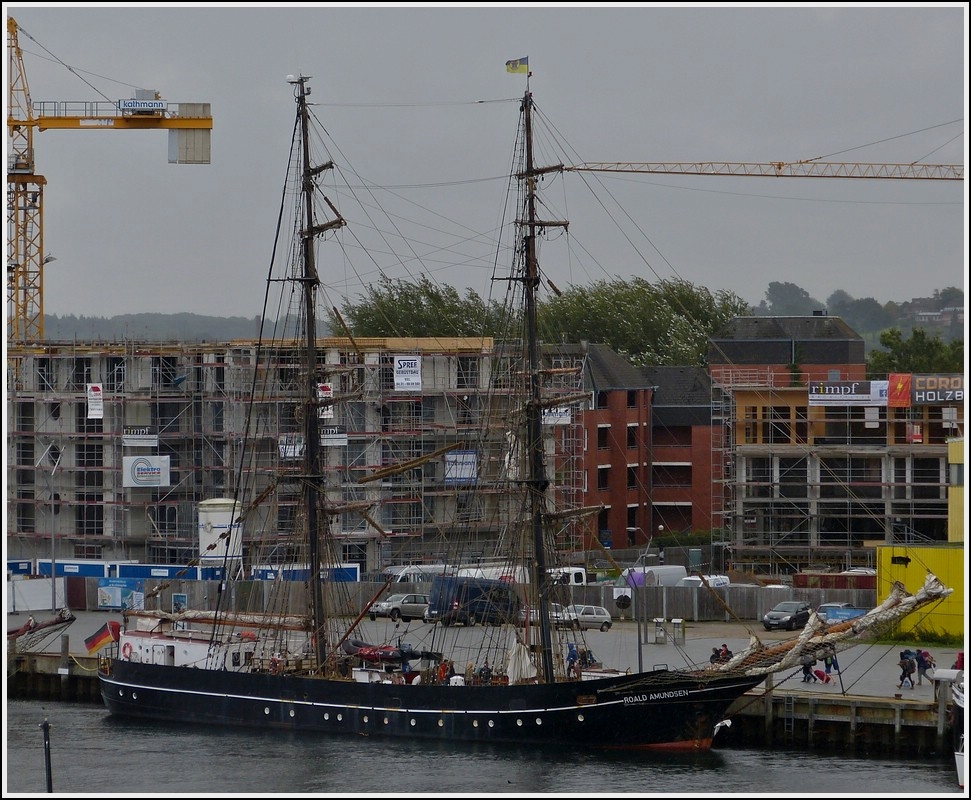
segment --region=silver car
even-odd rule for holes
[[[561,627],[567,624],[565,620],[563,607],[559,604],[555,603],[549,603],[550,621],[554,627]],[[539,625],[539,610],[534,607],[529,609],[529,613],[530,625]],[[525,627],[527,611],[524,608],[520,610],[518,617],[518,624]]]
[[[369,616],[372,621],[379,617],[387,617],[394,621],[402,620],[407,622],[413,619],[423,619],[425,611],[428,606],[429,600],[428,595],[420,594],[394,594],[385,599],[374,604],[369,611]]]
[[[575,630],[584,630],[595,628],[605,632],[612,627],[612,619],[610,613],[603,607],[591,605],[574,604],[567,607],[563,615],[565,623]]]

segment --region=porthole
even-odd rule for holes
[[[292,708],[289,712],[289,715],[292,719],[295,715],[295,712]]]
[[[494,726],[494,722],[493,720],[489,720],[488,725],[491,728],[495,727]]]
[[[369,719],[370,718],[366,715],[362,718],[364,723],[368,723]]]
[[[523,723],[521,719],[517,719],[516,723],[518,727],[522,727]]]
[[[338,714],[337,717],[337,721],[342,721],[342,714]]]
[[[133,700],[137,700],[137,693],[135,692],[132,693],[132,698]]]
[[[438,725],[439,727],[443,727],[444,725],[444,721],[443,719],[439,719],[438,721]]]
[[[583,722],[585,718],[583,714],[578,714],[577,716],[577,720],[581,722]]]
[[[384,725],[388,725],[389,723],[389,719],[388,717],[384,717],[383,721]]]
[[[329,720],[329,713],[325,712],[323,716],[323,718],[325,721]]]
[[[264,709],[264,713],[265,715],[269,715],[270,713],[270,711],[269,707],[265,707]]]
[[[542,719],[540,718],[536,718],[536,725],[538,726],[542,725]]]
[[[474,720],[473,723],[473,727],[477,728],[479,725],[479,724],[478,720]]]
[[[410,722],[410,724],[413,728],[416,724],[416,720],[415,719],[411,719]]]

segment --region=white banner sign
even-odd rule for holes
[[[445,462],[444,481],[445,485],[471,484],[477,482],[477,450],[457,450],[445,454]]]
[[[139,427],[125,426],[123,430],[122,443],[123,447],[157,447],[159,442],[157,433],[150,427]]]
[[[338,425],[332,425],[330,426],[321,426],[319,431],[320,433],[320,444],[325,447],[346,447],[348,444],[348,437],[346,427]]]
[[[812,381],[809,386],[809,406],[888,406],[889,383],[886,379],[876,381]]]
[[[422,386],[421,375],[421,357],[412,355],[410,356],[400,355],[394,357],[394,387],[396,391],[412,391],[421,390]]]
[[[123,486],[133,488],[156,487],[170,487],[170,456],[137,456],[131,457],[125,456],[123,460]]]
[[[101,383],[96,384],[87,384],[87,419],[103,419],[104,414],[103,395],[103,388]]]
[[[329,419],[334,417],[333,396],[333,384],[329,383],[317,383],[317,394],[319,406],[318,417],[321,419]]]

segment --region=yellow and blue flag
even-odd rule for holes
[[[508,73],[528,74],[529,70],[528,65],[528,57],[514,60],[510,60],[506,62],[506,69]]]

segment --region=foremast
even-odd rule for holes
[[[294,87],[302,140],[302,191],[304,222],[300,233],[302,248],[302,273],[294,278],[301,283],[305,329],[305,348],[304,371],[305,376],[304,447],[301,499],[306,521],[307,547],[311,592],[312,642],[318,668],[322,668],[327,657],[326,612],[320,575],[321,559],[321,537],[330,521],[330,515],[326,513],[326,500],[319,428],[317,376],[316,297],[320,282],[316,267],[314,243],[317,236],[345,224],[341,217],[321,224],[316,223],[314,203],[315,176],[333,167],[332,161],[318,166],[312,166],[309,137],[309,111],[307,99],[311,92],[306,75],[287,78]],[[328,203],[331,210],[336,212],[332,204]]]
[[[537,292],[540,280],[536,243],[537,235],[547,227],[566,227],[568,223],[536,220],[536,194],[537,178],[542,174],[563,169],[562,165],[537,169],[533,162],[532,123],[533,96],[527,89],[522,102],[525,148],[525,170],[517,176],[525,185],[525,218],[517,221],[523,236],[521,252],[524,260],[522,275],[527,346],[526,354],[529,391],[526,407],[526,451],[529,471],[527,481],[534,556],[532,582],[537,587],[543,673],[544,682],[551,683],[555,681],[551,624],[548,605],[546,546],[545,536],[547,509],[547,494],[550,483],[547,474],[542,433],[542,407],[541,366],[537,325]]]

